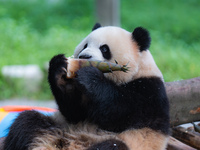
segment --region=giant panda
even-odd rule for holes
[[[123,72],[119,71],[108,73],[103,73],[94,67],[87,67],[79,69],[76,73],[76,77],[72,79],[66,79],[66,69],[68,66],[65,56],[62,54],[57,55],[52,58],[49,64],[48,80],[59,109],[53,116],[46,116],[35,111],[25,111],[20,114],[10,128],[10,131],[4,143],[4,150],[102,150],[162,150],[166,148],[169,135],[169,106],[163,81],[163,77],[154,60],[149,50],[151,39],[148,31],[142,27],[138,27],[131,33],[119,27],[108,26],[104,27],[97,23],[93,28],[91,33],[77,46],[74,52],[74,57],[79,59],[98,60],[108,62],[118,62],[118,64],[127,64],[129,68],[129,72]]]

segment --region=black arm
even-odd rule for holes
[[[129,128],[136,128],[149,127],[156,130],[162,130],[163,133],[168,133],[169,119],[169,106],[163,82],[158,78],[154,77],[150,78],[141,78],[120,86],[117,85],[112,81],[104,77],[104,75],[97,69],[93,67],[89,67],[81,69],[77,72],[77,77],[76,79],[78,86],[83,93],[90,99],[87,110],[88,110],[88,120],[98,125],[103,129],[116,132],[120,132],[125,130]]]
[[[85,108],[81,105],[81,101],[83,96],[81,92],[76,87],[73,79],[67,79],[66,77],[66,73],[67,65],[66,58],[63,54],[59,54],[59,55],[53,57],[50,62],[49,64],[49,68],[48,81],[49,81],[50,87],[58,105],[59,109],[61,112],[65,117],[67,121],[73,123],[77,123],[85,119],[86,111],[85,113]]]

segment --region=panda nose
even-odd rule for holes
[[[79,56],[79,59],[89,59],[93,56],[87,55],[83,55]]]

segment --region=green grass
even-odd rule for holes
[[[1,39],[0,43],[1,55],[5,57],[1,57],[0,66],[18,64],[37,64],[42,67],[45,62],[49,61],[52,56],[59,53],[63,53],[69,56],[73,54],[74,47],[79,43],[86,34],[86,33],[82,31],[73,30],[67,30],[62,27],[52,27],[48,29],[45,34],[41,34],[34,30],[31,30],[31,27],[26,24],[17,24],[15,20],[9,19],[1,19],[0,28],[0,34],[1,32],[0,39]]]
[[[95,17],[95,4],[93,0],[60,0],[56,2],[45,0],[19,0],[15,1],[11,0],[0,0],[0,70],[4,65],[23,64],[38,64],[44,72],[46,77],[47,72],[44,68],[45,63],[49,61],[51,57],[59,53],[63,53],[69,56],[73,54],[73,51],[77,44],[90,32],[93,25],[97,19]],[[150,49],[156,62],[163,73],[165,81],[172,81],[192,78],[200,76],[200,65],[199,61],[200,55],[200,40],[199,13],[200,1],[196,0],[192,0],[188,1],[184,0],[179,0],[175,1],[169,0],[162,1],[158,0],[126,0],[121,2],[121,26],[129,31],[133,31],[135,27],[142,26],[146,28],[151,32],[152,42]],[[23,82],[9,79],[5,79],[0,73],[0,99],[22,97],[45,99],[52,98],[46,79],[42,83],[39,91],[35,92],[26,91],[26,88],[23,89]]]
[[[158,66],[161,70],[164,76],[165,81],[169,82],[170,81],[175,81],[179,80],[192,78],[200,76],[200,65],[199,61],[200,55],[200,43],[194,43],[188,44],[185,42],[181,40],[174,39],[172,36],[168,35],[162,35],[162,34],[155,31],[152,31],[153,41],[152,40],[152,45],[150,49],[153,55]]]

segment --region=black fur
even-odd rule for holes
[[[66,77],[65,73],[60,71],[62,66],[66,66],[66,62],[63,61],[61,55],[60,55],[53,58],[50,63],[49,76],[49,81],[53,92],[61,112],[66,118],[69,122],[74,123],[87,120],[88,121],[96,124],[101,128],[110,131],[116,132],[120,132],[125,130],[129,128],[138,128],[149,127],[155,130],[159,130],[164,133],[168,135],[169,122],[169,118],[168,113],[169,109],[168,102],[163,82],[158,78],[142,78],[120,86],[116,85],[113,81],[111,81],[104,77],[103,73],[96,68],[90,67],[83,68],[78,71],[75,79],[68,79],[70,80],[63,79],[66,84],[67,85],[59,87],[56,83],[56,77],[58,73],[64,74]],[[70,84],[72,90],[69,92],[67,88],[69,85]],[[56,68],[52,68],[51,66],[57,66]],[[61,63],[57,63],[59,59]]]
[[[52,59],[49,64],[49,69],[48,80],[50,84],[50,87],[58,105],[61,112],[66,118],[70,123],[77,123],[84,120],[86,117],[86,109],[82,104],[82,94],[79,94],[82,92],[77,88],[75,86],[75,81],[71,79],[66,79],[66,72],[62,69],[64,68],[62,67],[67,68],[67,65],[65,56],[62,54],[61,54],[52,58]],[[61,79],[63,82],[63,84],[58,84],[58,80]]]
[[[46,116],[35,111],[24,111],[19,115],[10,128],[10,131],[7,137],[4,142],[4,150],[28,150],[28,147],[29,145],[32,141],[33,137],[37,136],[37,134],[39,134],[41,129],[45,129],[47,130],[51,128],[51,127],[55,127],[56,125],[50,117]]]
[[[136,41],[139,47],[140,51],[146,50],[149,49],[151,41],[151,39],[148,31],[145,29],[141,27],[137,27],[132,33],[132,37],[134,41]]]
[[[97,23],[93,26],[92,31],[93,31],[101,27],[101,24],[99,23]]]
[[[100,143],[94,145],[89,148],[88,150],[128,150],[128,147],[122,142],[118,140],[112,139],[108,140],[107,140]]]
[[[104,58],[108,60],[110,60],[112,56],[110,50],[109,46],[106,44],[105,44],[101,46],[100,45],[100,49]]]

